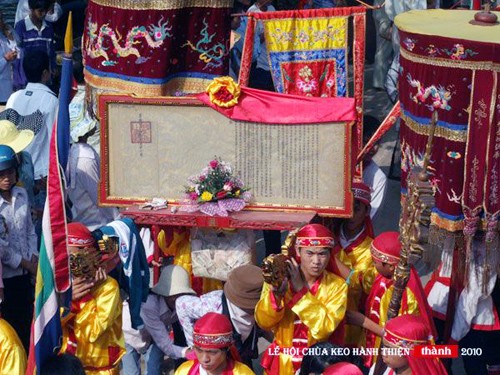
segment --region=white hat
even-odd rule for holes
[[[169,265],[162,269],[159,281],[151,290],[155,293],[164,297],[168,297],[180,294],[197,294],[190,286],[190,278],[188,273],[183,267],[175,265]]]
[[[0,120],[0,144],[6,145],[12,148],[16,154],[25,149],[32,141],[34,137],[33,131],[29,130],[18,130],[15,125],[15,124],[8,120]]]

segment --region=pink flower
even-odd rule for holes
[[[230,182],[228,182],[224,184],[223,189],[223,190],[228,192],[232,190],[233,188],[233,184]]]
[[[189,194],[189,199],[195,201],[198,199],[198,194],[196,192],[192,192],[190,193]]]
[[[199,181],[202,182],[206,179],[206,176],[204,175],[200,175],[199,177]]]
[[[213,169],[217,168],[218,164],[218,160],[215,159],[211,161],[210,162],[209,164],[212,169]]]

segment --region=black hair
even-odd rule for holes
[[[23,68],[28,82],[35,83],[41,82],[44,70],[49,70],[49,57],[47,53],[43,51],[39,50],[28,50],[25,55],[23,59]]]
[[[29,8],[33,10],[36,9],[40,9],[47,10],[50,8],[51,2],[48,0],[29,0],[28,2]]]
[[[350,350],[342,351],[343,347],[329,342],[318,342],[310,347],[311,350],[304,355],[301,366],[299,375],[308,375],[311,373],[322,374],[327,367],[340,362],[348,362],[357,366],[363,373],[367,373],[366,368],[364,367],[362,358],[359,356],[351,354]],[[337,356],[336,352],[338,349],[342,354]]]
[[[80,360],[76,357],[70,354],[64,354],[58,355],[54,354],[43,363],[40,370],[40,375],[85,375],[85,371],[83,366]]]

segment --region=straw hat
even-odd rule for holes
[[[8,146],[12,148],[16,154],[24,150],[32,141],[34,137],[34,132],[30,130],[23,130],[19,131],[16,127],[11,121],[5,120],[0,120],[0,143]]]
[[[249,310],[253,310],[260,298],[264,280],[263,281],[262,270],[258,267],[254,265],[243,265],[232,270],[229,275],[227,281],[224,286],[224,293],[227,299],[233,304],[242,309]]]
[[[197,294],[190,286],[190,278],[188,273],[183,267],[175,265],[169,265],[162,269],[159,281],[151,290],[155,293],[164,297],[168,297],[180,294]]]

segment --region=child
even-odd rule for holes
[[[225,374],[244,375],[251,375],[255,373],[239,361],[239,355],[234,345],[233,330],[231,323],[225,315],[213,312],[209,312],[197,321],[194,326],[193,336],[194,350],[197,359],[185,362],[176,370],[175,375]]]
[[[383,339],[383,348],[381,353],[383,361],[388,368],[383,375],[391,375],[395,374],[402,375],[447,375],[447,371],[438,358],[422,358],[412,355],[411,350],[417,345],[430,345],[434,344],[433,338],[430,328],[421,317],[413,315],[402,315],[388,321],[385,327]],[[410,349],[410,354],[402,356],[394,355],[392,349],[399,349],[397,348]],[[374,373],[375,364],[370,370],[370,374]]]
[[[68,249],[70,256],[70,265],[73,276],[71,309],[68,314],[62,317],[63,340],[60,352],[72,354],[79,358],[84,366],[87,375],[119,374],[119,363],[125,352],[125,345],[122,330],[122,303],[117,282],[113,278],[108,278],[102,267],[86,267],[81,265],[96,264],[97,250],[96,243],[89,230],[82,223],[70,223],[67,227],[67,234]]]
[[[28,201],[26,189],[16,186],[17,178],[16,169],[18,165],[16,154],[10,146],[0,145],[0,216],[2,223],[0,223],[0,230],[5,233],[2,240],[1,259],[3,264],[4,300],[2,307],[4,317],[17,332],[26,350],[29,346],[31,320],[33,315],[34,290],[30,278],[36,274],[38,253],[37,248],[37,239],[31,217],[31,211]]]
[[[30,14],[20,21],[16,23],[15,30],[18,37],[22,56],[28,51],[44,51],[49,57],[51,73],[53,74],[56,70],[56,58],[54,44],[54,32],[52,24],[45,21],[46,15],[51,5],[49,0],[29,0]],[[27,82],[26,77],[15,77],[15,81],[25,84],[21,88],[25,86]]]

